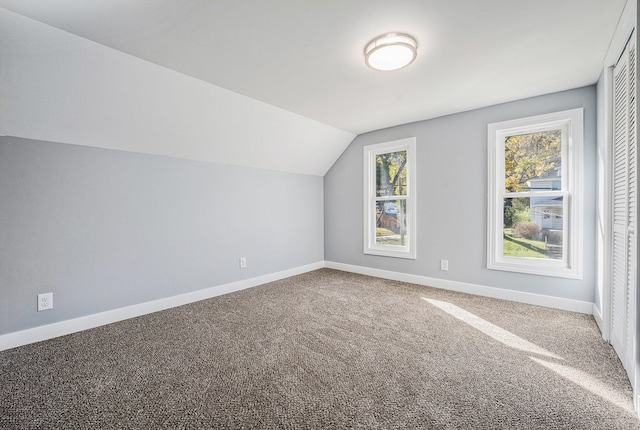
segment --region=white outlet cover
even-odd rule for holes
[[[38,311],[42,311],[52,309],[53,307],[53,293],[45,293],[41,294],[38,294],[38,301],[37,308],[38,306]]]

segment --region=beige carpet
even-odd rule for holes
[[[414,429],[640,429],[633,411],[630,387],[620,364],[611,347],[603,341],[591,316],[433,289],[324,269],[243,291],[0,353],[0,428],[277,429]]]

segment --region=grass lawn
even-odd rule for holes
[[[383,239],[377,238],[376,240],[376,244],[383,245],[391,245],[406,246],[408,243],[408,239],[407,241],[406,237],[404,243],[402,243],[401,239],[397,238],[398,239]]]
[[[524,238],[515,238],[505,233],[503,244],[504,242],[503,252],[505,256],[524,257],[548,259],[549,257],[544,250],[545,250],[545,243],[541,241],[532,240]],[[520,243],[513,242],[515,241]]]
[[[376,228],[376,244],[385,245],[395,245],[404,246],[408,244],[408,237],[405,236],[403,244],[401,237],[390,230],[385,228]]]

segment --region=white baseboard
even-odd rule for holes
[[[318,262],[307,265],[218,286],[165,298],[98,313],[11,333],[0,335],[0,351],[69,334],[104,325],[190,303],[241,290],[315,270],[324,267],[324,262]]]
[[[218,286],[94,314],[11,333],[0,335],[0,351],[69,334],[182,305],[249,288],[326,267],[344,271],[460,292],[530,304],[565,310],[594,315],[597,322],[599,314],[593,303],[485,286],[365,267],[328,261],[324,261]]]
[[[593,314],[594,304],[589,302],[517,291],[479,285],[403,273],[347,264],[325,261],[325,267],[355,273],[393,280],[472,294],[482,296],[541,306],[587,314]]]
[[[608,327],[603,317],[602,311],[596,306],[595,302],[593,305],[592,314],[597,325],[602,335],[603,340],[609,342]]]

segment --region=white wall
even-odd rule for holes
[[[262,168],[323,176],[353,138],[353,134],[323,124],[145,61],[0,8],[0,135],[131,151],[227,164]]]
[[[114,310],[202,291],[214,287],[257,279],[323,262],[323,175],[352,139],[353,135],[128,55],[0,8],[0,347],[20,344],[23,330],[57,325],[110,311],[117,320]],[[54,292],[54,310],[36,313],[36,294]],[[247,257],[248,269],[239,270],[238,257]],[[45,338],[47,329],[29,339]]]
[[[588,302],[594,301],[594,197],[589,193],[585,203],[585,279],[577,281],[486,270],[486,123],[585,106],[585,190],[595,190],[595,91],[592,87],[530,99],[373,132],[358,137],[341,156],[352,135],[163,68],[12,13],[0,8],[0,137],[0,202],[0,335],[186,293],[321,261],[328,261]],[[414,261],[362,255],[362,146],[411,136],[418,136],[418,259]],[[54,311],[35,312],[36,293],[54,291]],[[238,270],[238,257],[248,257],[249,268]],[[450,271],[439,271],[439,259],[449,259]],[[255,165],[293,173],[259,170]],[[323,180],[320,176],[340,156]],[[187,160],[204,159],[213,163]]]
[[[445,283],[451,281],[478,286],[578,301],[586,305],[594,300],[595,270],[595,210],[596,98],[595,86],[573,90],[532,98],[373,132],[358,136],[325,176],[325,260],[336,263],[420,276]],[[584,228],[582,232],[584,247],[584,279],[578,280],[488,270],[486,266],[487,162],[487,124],[496,122],[570,109],[584,107],[584,179],[585,199]],[[417,137],[417,203],[418,207],[417,228],[418,239],[416,260],[363,255],[362,172],[362,146],[404,138],[412,136]],[[449,271],[440,271],[440,259],[449,260]]]
[[[205,289],[323,261],[323,181],[320,177],[177,159],[166,157],[0,136],[0,335]],[[54,292],[54,310],[36,312],[36,295],[45,292]],[[247,269],[239,269],[239,257],[247,257]]]

